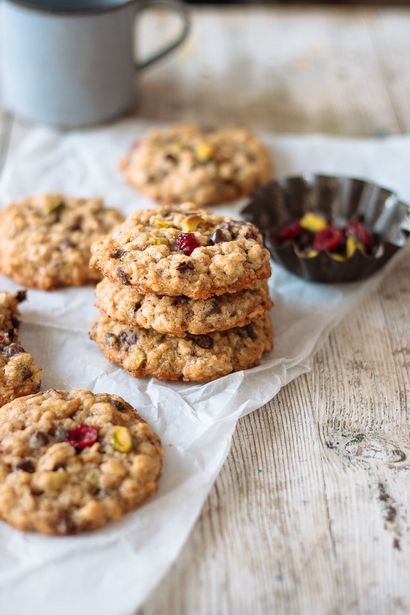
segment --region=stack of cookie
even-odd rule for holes
[[[272,350],[272,326],[268,312],[272,306],[266,280],[271,274],[269,253],[263,246],[262,238],[257,228],[250,223],[216,215],[206,210],[198,210],[191,202],[180,206],[166,205],[136,212],[107,236],[93,244],[91,265],[105,276],[96,289],[97,305],[101,313],[93,325],[90,335],[98,344],[109,361],[119,364],[136,377],[153,376],[163,380],[209,381],[229,373],[258,365],[263,353]]]

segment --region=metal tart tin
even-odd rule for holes
[[[383,267],[397,251],[403,248],[410,233],[410,206],[402,201],[394,192],[370,182],[354,178],[309,174],[284,178],[267,183],[252,194],[247,204],[241,211],[243,217],[257,225],[262,231],[265,241],[274,261],[291,272],[307,280],[325,283],[339,283],[356,281],[368,277]],[[298,254],[294,243],[282,244],[276,241],[275,236],[284,225],[303,216],[308,211],[323,213],[333,226],[342,227],[352,220],[361,219],[367,227],[376,237],[378,246],[371,256],[357,250],[352,257],[344,261],[336,261],[325,251],[319,252],[317,256],[308,258]]]

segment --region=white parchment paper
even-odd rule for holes
[[[106,361],[96,345],[87,339],[87,331],[95,313],[92,288],[71,289],[50,293],[29,290],[29,300],[23,306],[22,340],[44,370],[43,388],[89,388],[94,391],[118,393],[135,406],[161,436],[165,450],[164,474],[158,494],[147,504],[118,523],[114,523],[95,533],[78,537],[56,538],[20,533],[0,522],[0,614],[5,615],[95,615],[131,615],[154,588],[177,556],[229,451],[232,434],[239,417],[259,407],[273,397],[289,381],[309,370],[312,356],[332,328],[381,282],[382,273],[364,283],[333,287],[306,283],[274,266],[270,288],[276,305],[272,312],[275,330],[275,350],[258,368],[234,374],[205,385],[170,384],[149,380],[136,380]],[[34,193],[49,191],[62,191],[75,196],[103,195],[109,205],[117,206],[127,213],[151,204],[123,183],[118,168],[118,159],[147,127],[132,120],[96,130],[64,134],[45,129],[33,129],[9,159],[0,182],[0,199],[2,203]],[[373,141],[340,139],[317,136],[262,136],[271,147],[279,175],[312,171],[359,176],[371,179],[397,190],[403,199],[410,200],[409,160],[410,156],[410,137]],[[225,213],[234,213],[240,208],[238,204],[219,208]],[[1,277],[1,288],[15,289],[11,281]]]

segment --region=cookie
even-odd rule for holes
[[[270,179],[272,174],[271,157],[266,147],[248,130],[241,128],[229,128],[205,130],[193,125],[178,125],[170,128],[154,130],[150,132],[134,146],[120,164],[123,173],[128,183],[155,200],[171,203],[193,201],[199,205],[216,204],[234,200],[249,194],[256,188]]]
[[[48,290],[68,286],[80,286],[97,281],[100,276],[89,268],[90,248],[92,242],[109,232],[117,224],[123,221],[124,217],[117,210],[105,208],[101,199],[90,199],[70,198],[57,194],[51,194],[27,198],[21,202],[11,204],[0,211],[0,273],[12,277],[18,284]]]
[[[170,297],[151,294],[145,295],[140,294],[130,286],[121,286],[104,279],[96,287],[96,304],[100,311],[105,313],[111,319],[133,326],[149,329],[153,329],[160,333],[183,337],[189,334],[204,334],[215,331],[220,331],[247,324],[262,317],[264,313],[272,308],[267,282],[262,281],[254,288],[203,300],[194,300],[184,296]]]
[[[86,390],[62,391],[51,390],[15,400],[0,409],[0,518],[20,530],[62,535],[78,533],[98,528],[113,520],[118,520],[127,512],[137,507],[149,496],[156,491],[161,473],[163,452],[159,438],[131,406],[118,396],[106,394],[95,394]]]
[[[206,210],[197,210],[194,204],[189,203],[178,206],[160,206],[135,212],[111,233],[93,244],[90,265],[112,281],[120,284],[133,286],[138,292],[172,296],[184,295],[194,299],[206,299],[212,296],[254,287],[259,280],[269,277],[271,272],[269,251],[264,248],[262,237],[258,229],[251,223],[213,214]]]
[[[272,350],[272,324],[268,315],[248,325],[221,332],[216,332],[204,335],[189,335],[184,338],[160,334],[153,330],[127,326],[100,315],[92,326],[90,336],[99,346],[108,360],[118,364],[135,377],[153,376],[161,380],[178,380],[204,382],[213,380],[232,372],[250,368],[259,364],[263,353]]]
[[[24,290],[16,293],[0,292],[0,406],[18,397],[24,396],[38,391],[41,383],[41,370],[37,367],[31,354],[25,351],[20,342],[18,336],[19,317],[18,304],[27,298]]]

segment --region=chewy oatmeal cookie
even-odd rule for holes
[[[151,293],[170,296],[185,295],[194,299],[201,299],[254,287],[258,280],[268,278],[271,272],[269,252],[263,246],[262,235],[252,223],[212,214],[206,210],[197,210],[192,202],[178,206],[160,206],[135,212],[109,234],[92,245],[90,266],[97,269],[112,281],[125,285],[130,285],[143,294]]]
[[[221,332],[216,332],[205,335],[190,335],[184,338],[161,334],[154,331],[125,325],[111,320],[101,314],[93,324],[90,336],[99,346],[108,360],[120,365],[135,377],[153,376],[161,380],[178,380],[204,382],[213,380],[232,372],[250,368],[259,364],[263,353],[272,351],[272,324],[268,315],[248,325]]]
[[[37,367],[31,354],[25,351],[21,345],[18,337],[19,315],[18,304],[26,299],[26,291],[21,291],[10,293],[2,291],[0,295],[0,406],[18,397],[38,392],[41,381],[41,370]]]
[[[28,198],[18,203],[12,203],[0,211],[0,272],[13,278],[17,283],[32,287],[48,290],[66,286],[80,286],[99,280],[100,276],[89,268],[90,248],[92,242],[100,238],[125,219],[116,209],[105,208],[101,199],[90,199],[70,198],[55,193]]]
[[[170,297],[151,294],[142,295],[130,286],[122,286],[113,283],[105,278],[96,287],[96,304],[100,311],[105,313],[110,319],[134,326],[156,330],[157,332],[182,337],[188,334],[204,334],[215,331],[220,331],[242,326],[262,317],[264,313],[272,308],[272,303],[266,281],[258,282],[254,288],[210,298],[205,300],[194,300],[184,296]]]
[[[0,409],[0,518],[20,530],[37,531],[48,534],[74,534],[98,528],[113,520],[118,520],[127,512],[137,507],[149,496],[156,491],[161,473],[163,452],[159,438],[131,406],[118,396],[106,394],[95,394],[86,390],[62,391],[51,390],[17,399]]]
[[[270,179],[272,172],[271,157],[266,147],[248,130],[236,127],[206,130],[194,125],[178,125],[170,128],[153,130],[141,139],[121,161],[121,167],[127,182],[154,199],[170,203],[192,200],[199,205],[215,204],[229,201],[245,196]]]

